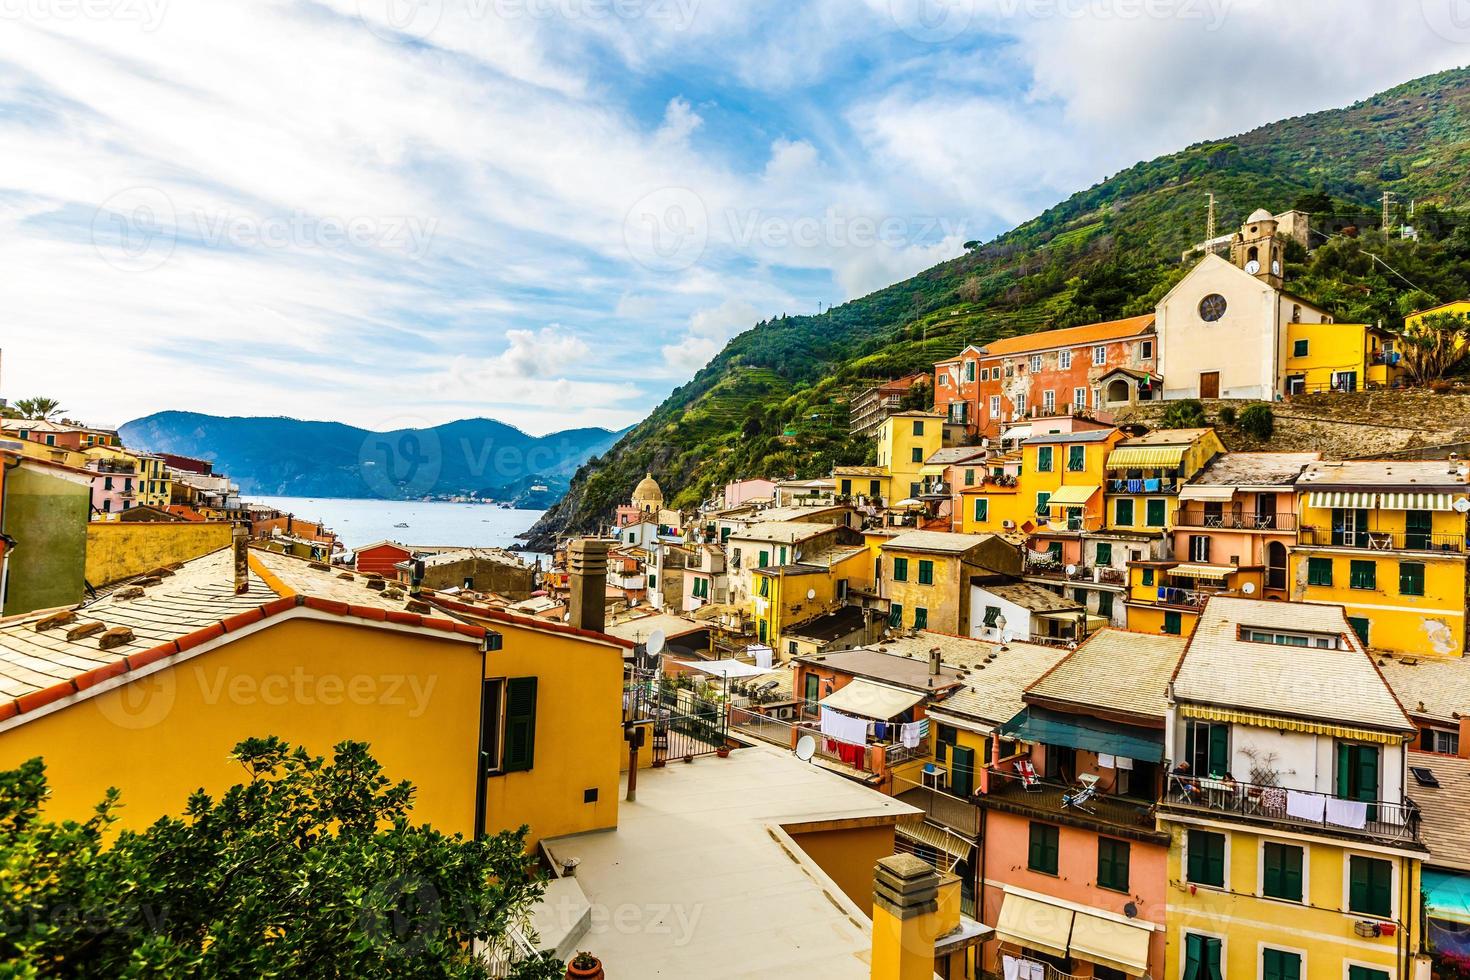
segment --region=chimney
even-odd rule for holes
[[[929,650],[929,672],[931,676],[938,676],[941,672],[941,647],[934,647]]]
[[[243,525],[235,524],[232,531],[232,542],[234,581],[234,590],[236,594],[246,594],[249,590],[248,535]]]
[[[584,538],[571,542],[568,549],[569,587],[569,624],[575,627],[595,632],[604,632],[605,625],[608,541]]]
[[[932,866],[911,854],[898,854],[880,859],[875,870],[872,921],[871,977],[875,980],[931,980],[935,972],[935,940],[945,932],[945,919],[953,918],[958,926],[958,915],[946,916],[940,906],[957,903],[940,901],[941,877]]]

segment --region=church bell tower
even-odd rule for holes
[[[1244,271],[1279,290],[1283,284],[1284,242],[1278,234],[1278,223],[1274,216],[1264,209],[1257,209],[1233,237],[1231,244],[1231,261]]]

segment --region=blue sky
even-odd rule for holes
[[[634,423],[737,333],[769,315],[816,311],[916,273],[1141,159],[1298,113],[1345,104],[1407,78],[1470,62],[1469,0],[901,0],[96,0],[0,1],[0,349],[0,395],[53,394],[78,415],[103,425],[164,409],[336,419],[377,429],[486,414],[538,433],[578,426]]]

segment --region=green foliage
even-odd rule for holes
[[[14,406],[22,418],[36,420],[48,420],[65,412],[58,400],[42,396],[36,396],[17,400]]]
[[[1222,425],[1233,426],[1236,422],[1237,418],[1235,408],[1229,405],[1224,405],[1217,411],[1217,419]]]
[[[1289,244],[1286,254],[1290,290],[1332,310],[1340,322],[1402,324],[1401,297],[1418,289],[1442,302],[1470,294],[1470,223],[1462,214],[1470,173],[1470,70],[1461,69],[1413,81],[1350,107],[1285,120],[1224,141],[1205,143],[1125,169],[988,243],[968,242],[963,254],[902,282],[811,317],[778,317],[741,334],[602,458],[538,527],[539,534],[594,528],[650,469],[678,506],[689,506],[729,479],[751,476],[825,476],[832,465],[858,463],[865,447],[846,433],[847,402],[865,387],[921,370],[972,345],[1044,329],[1149,312],[1194,263],[1179,257],[1204,237],[1207,193],[1216,194],[1218,227],[1228,232],[1256,208],[1309,210],[1320,229],[1330,220],[1359,227],[1357,238],[1313,236],[1311,255]],[[1376,229],[1384,189],[1401,199],[1439,205],[1435,222],[1422,222],[1419,241],[1386,237]],[[782,430],[762,416],[760,431],[746,429],[752,406],[796,428],[793,446],[772,439]]]
[[[1185,399],[1169,403],[1160,420],[1160,428],[1175,429],[1200,428],[1208,425],[1207,417],[1201,402],[1195,399]]]
[[[1470,318],[1457,314],[1436,313],[1424,317],[1413,330],[1400,337],[1400,349],[1403,367],[1411,380],[1417,384],[1431,384],[1439,381],[1463,362],[1470,351]]]
[[[408,820],[413,787],[389,781],[362,742],[337,744],[330,762],[268,737],[241,742],[233,753],[248,777],[216,800],[194,793],[182,818],[163,818],[143,832],[114,831],[118,794],[111,790],[87,821],[51,822],[42,815],[48,783],[38,758],[0,774],[0,880],[6,895],[0,939],[0,972],[7,976],[138,977],[490,977],[486,964],[472,953],[472,942],[497,940],[522,921],[543,890],[524,851],[524,831],[476,840],[448,836]],[[523,964],[516,976],[549,980],[562,976],[561,964],[544,955]]]
[[[1253,403],[1244,408],[1240,414],[1239,423],[1242,431],[1256,439],[1263,441],[1270,439],[1274,431],[1274,413],[1269,405],[1262,403]]]

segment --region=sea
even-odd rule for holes
[[[542,510],[504,509],[497,505],[464,503],[266,496],[247,496],[244,500],[265,504],[304,519],[321,522],[336,533],[348,550],[385,539],[413,545],[493,547],[507,548],[520,543],[515,536],[529,530],[543,514]],[[546,557],[527,552],[520,556],[533,564],[540,556],[543,566],[549,565]]]

